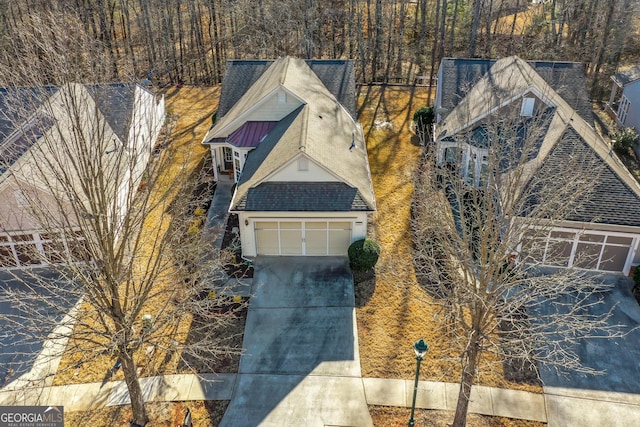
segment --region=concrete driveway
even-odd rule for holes
[[[69,283],[61,279],[59,273],[47,268],[30,269],[29,273],[17,271],[0,271],[0,388],[32,369],[34,361],[43,348],[44,342],[60,321],[74,305],[80,297],[80,293]]]
[[[615,327],[624,336],[607,338],[577,338],[572,348],[578,356],[583,365],[600,371],[599,376],[541,366],[540,372],[544,385],[548,410],[548,426],[582,426],[586,425],[619,426],[635,424],[640,414],[640,332],[640,307],[631,293],[632,281],[624,276],[610,275],[602,278],[613,287],[609,291],[591,295],[590,302],[596,303],[588,309],[590,314],[603,315],[614,307],[612,315],[608,320],[608,324]]]
[[[219,426],[280,426],[284,425],[325,426],[373,426],[365,398],[360,367],[355,316],[353,282],[347,259],[342,257],[258,257],[256,261],[252,294],[246,325],[243,345],[246,352],[241,359],[238,379],[232,400]]]

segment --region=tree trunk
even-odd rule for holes
[[[475,0],[474,5],[472,26],[469,47],[469,57],[471,58],[475,57],[476,46],[478,30],[481,10],[482,0]]]
[[[462,427],[466,426],[466,421],[470,398],[471,389],[474,381],[477,370],[477,366],[479,351],[478,332],[474,330],[473,335],[469,341],[467,351],[463,358],[463,369],[460,386],[453,427]]]
[[[148,422],[148,418],[145,406],[142,392],[137,373],[136,365],[131,354],[126,350],[121,350],[118,354],[127,387],[130,397],[133,416],[133,422],[139,425],[143,426]]]
[[[509,41],[507,51],[507,56],[511,55],[512,49],[513,51],[514,36],[517,20],[520,4],[520,0],[516,0],[515,13],[514,13],[512,22],[510,30]]]
[[[616,2],[610,2],[605,21],[604,31],[602,37],[601,42],[593,62],[592,75],[592,85],[591,87],[592,97],[598,89],[599,77],[600,70],[602,63],[609,36],[612,26],[612,18],[614,13]]]
[[[458,6],[459,0],[455,0],[450,30],[449,47],[449,54],[450,56],[453,52],[454,48],[455,36],[455,31],[456,27],[458,10]]]

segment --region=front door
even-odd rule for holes
[[[228,171],[232,169],[233,165],[233,153],[231,148],[227,147],[223,147],[223,169],[224,171]]]

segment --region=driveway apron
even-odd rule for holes
[[[258,257],[255,262],[254,279],[243,344],[245,352],[241,359],[234,395],[219,426],[373,426],[365,398],[359,359],[354,302],[353,278],[346,257]]]

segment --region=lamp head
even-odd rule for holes
[[[422,339],[420,339],[414,343],[414,350],[417,358],[423,358],[429,348],[428,344]]]

